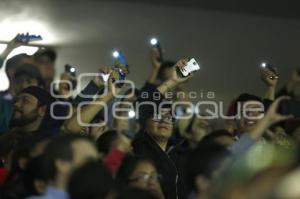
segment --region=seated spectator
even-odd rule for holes
[[[127,156],[123,161],[123,162],[117,173],[116,180],[117,187],[116,190],[119,194],[125,190],[129,187],[136,187],[147,190],[151,192],[157,196],[158,198],[163,199],[165,198],[162,192],[162,190],[160,184],[160,176],[157,172],[156,168],[154,164],[151,160],[144,158],[139,157]]]

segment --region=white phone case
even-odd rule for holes
[[[200,66],[199,65],[193,57],[187,64],[186,66],[180,69],[181,72],[184,77],[188,76],[191,73],[200,69]]]

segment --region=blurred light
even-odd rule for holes
[[[275,149],[273,145],[269,144],[258,143],[250,150],[246,157],[246,162],[249,168],[253,170],[258,170],[263,169],[269,166],[270,166],[276,155],[276,153]]]
[[[8,59],[18,54],[20,54],[24,53],[28,55],[32,55],[40,48],[33,46],[21,46],[15,49],[8,55],[7,59]],[[0,54],[3,53],[3,52],[7,46],[7,44],[0,44]]]
[[[8,44],[0,44],[0,54],[2,54],[5,49],[7,45]]]
[[[6,41],[10,41],[11,40],[19,33],[25,33],[29,32],[29,34],[40,35],[41,35],[43,39],[42,43],[46,44],[50,44],[55,42],[54,36],[50,33],[49,28],[43,23],[37,20],[31,20],[25,19],[28,17],[24,17],[24,19],[16,19],[12,17],[9,17],[2,19],[0,23],[0,30],[6,30],[4,31],[0,31],[0,40]]]
[[[70,72],[74,73],[76,70],[74,67],[71,67],[70,70]]]
[[[114,51],[113,53],[113,57],[116,58],[120,57],[119,56],[119,52],[118,51]]]
[[[190,107],[189,107],[186,109],[186,113],[193,113],[193,109]]]
[[[132,110],[131,109],[128,113],[128,116],[131,118],[135,117],[135,112]]]
[[[157,45],[158,41],[156,38],[152,38],[150,41],[151,45]]]
[[[15,49],[8,55],[7,59],[8,59],[16,55],[24,53],[28,55],[32,55],[36,52],[37,52],[39,48],[38,47],[30,46],[21,46]]]
[[[266,62],[262,62],[261,65],[261,67],[266,68],[267,67],[267,63]]]

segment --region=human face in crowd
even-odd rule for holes
[[[12,126],[17,126],[21,127],[34,122],[39,118],[43,117],[45,113],[44,107],[39,106],[38,99],[31,95],[27,93],[21,93],[15,98],[13,114],[12,119]]]
[[[201,141],[201,139],[211,131],[211,128],[208,121],[203,119],[195,118],[195,120],[192,125],[191,132],[191,137],[192,141],[197,143]]]
[[[162,111],[162,113],[158,116],[156,116],[152,118],[147,120],[146,127],[146,131],[155,139],[159,141],[168,141],[168,139],[172,136],[173,126],[173,122],[171,113],[168,111]]]
[[[163,195],[161,187],[159,181],[159,176],[155,167],[152,163],[145,161],[143,161],[139,163],[134,170],[129,179],[129,184],[132,186],[148,190],[154,193],[159,196],[161,196]]]
[[[240,133],[247,132],[248,132],[252,130],[260,119],[262,119],[264,112],[265,111],[253,110],[249,111],[244,109],[261,109],[263,108],[261,103],[257,101],[247,101],[247,105],[244,104],[241,116],[241,118],[238,123],[239,129],[239,130],[243,132]]]
[[[59,83],[58,90],[59,95],[66,96],[64,97],[68,98],[72,96],[72,92],[74,88],[71,89],[72,85],[72,81],[76,81],[76,78],[71,75],[67,73],[63,73],[61,76],[60,80],[63,81]],[[68,82],[70,83],[67,83]]]
[[[52,81],[54,79],[55,73],[55,69],[54,62],[51,61],[49,57],[45,56],[40,56],[40,57],[36,59],[36,62],[39,67],[40,67],[40,71],[43,79],[47,81]]]
[[[23,75],[21,75],[15,78],[14,78],[13,82],[14,86],[14,92],[17,94],[24,89],[30,86],[39,86],[38,81],[37,79],[33,78],[30,77],[25,74]]]

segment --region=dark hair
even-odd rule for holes
[[[96,144],[97,148],[100,153],[108,154],[112,145],[112,142],[116,140],[118,135],[116,131],[114,130],[110,130],[104,133],[97,139]]]
[[[176,63],[173,61],[172,61],[167,60],[163,62],[159,70],[157,77],[159,80],[163,80],[163,74],[164,70],[169,69],[167,68],[172,68]]]
[[[46,140],[46,138],[38,135],[32,135],[30,136],[25,136],[18,141],[13,152],[12,159],[11,174],[15,174],[21,172],[22,168],[20,168],[19,161],[22,158],[30,159],[30,153],[37,144],[45,140]]]
[[[43,56],[45,56],[49,58],[51,62],[55,62],[57,56],[56,52],[52,49],[44,49],[39,51],[38,51],[34,54],[34,58],[37,59]]]
[[[109,192],[113,184],[113,179],[111,175],[101,162],[90,161],[86,163],[82,166],[75,170],[72,174],[69,181],[68,187],[68,191],[72,199],[104,199]]]
[[[214,131],[205,136],[199,143],[198,145],[199,147],[202,146],[208,146],[212,145],[216,143],[215,140],[217,138],[223,136],[225,136],[233,138],[233,135],[226,130],[216,130],[218,131]]]
[[[213,172],[220,168],[220,167],[222,163],[226,158],[230,157],[230,153],[227,148],[221,145],[214,143],[213,143],[209,145],[200,145],[189,155],[187,165],[187,171],[188,183],[190,187],[191,188],[195,189],[194,180],[196,176],[200,175],[205,177],[209,179],[213,177],[212,176]]]
[[[233,105],[233,109],[231,106],[231,111],[231,115],[233,115],[237,114],[238,108],[238,103],[243,103],[249,101],[255,101],[263,103],[266,110],[269,106],[270,106],[271,102],[270,100],[264,99],[258,96],[246,93],[243,93],[239,95],[237,99],[234,102],[233,101],[231,105],[232,107]]]
[[[129,155],[127,155],[124,159],[118,171],[115,179],[116,183],[116,190],[119,192],[125,189],[128,185],[129,179],[131,175],[139,164],[142,162],[148,162],[153,165],[155,166],[155,163],[151,160],[145,157]]]
[[[74,141],[81,140],[85,140],[92,143],[90,139],[84,136],[75,134],[65,134],[67,135],[62,135],[55,138],[46,146],[44,153],[44,161],[43,166],[44,164],[47,180],[54,179],[57,173],[55,162],[58,158],[59,159],[67,161],[72,161],[73,159],[73,155],[72,144]]]
[[[43,164],[43,156],[41,155],[30,160],[24,172],[23,177],[24,186],[26,191],[26,196],[38,195],[38,193],[35,187],[35,180],[40,180],[45,182],[46,185],[47,180],[46,178],[44,169]]]
[[[129,187],[120,192],[116,198],[117,199],[159,199],[158,196],[154,195],[155,194],[147,190],[139,188],[133,187]]]
[[[39,141],[41,141],[41,138],[37,136],[30,136],[13,135],[13,136],[9,135],[10,133],[15,134],[17,133],[13,132],[9,132],[7,138],[11,138],[14,139],[14,147],[9,150],[13,152],[12,159],[12,164],[10,172],[5,181],[5,183],[2,189],[3,198],[11,198],[13,193],[13,197],[20,198],[24,198],[24,193],[25,195],[27,190],[26,190],[24,186],[25,186],[23,179],[23,174],[26,169],[27,165],[23,165],[26,166],[25,168],[21,168],[19,162],[20,164],[20,159],[23,158],[27,160],[30,160],[29,152],[34,148]]]
[[[42,77],[39,70],[37,66],[30,64],[24,63],[26,64],[21,64],[16,71],[15,76],[14,74],[14,79],[16,79],[21,76],[25,76],[32,79],[36,79],[38,83],[38,86],[43,87],[44,87],[44,83],[42,79]]]
[[[6,156],[11,152],[16,149],[17,146],[21,139],[24,139],[25,136],[26,138],[26,134],[17,132],[8,132],[10,133],[6,133],[0,136],[0,156],[1,158]]]
[[[6,72],[11,69],[13,69],[17,70],[17,68],[19,68],[22,63],[22,59],[30,57],[27,54],[23,53],[24,54],[19,54],[14,56],[7,60],[6,65]]]

